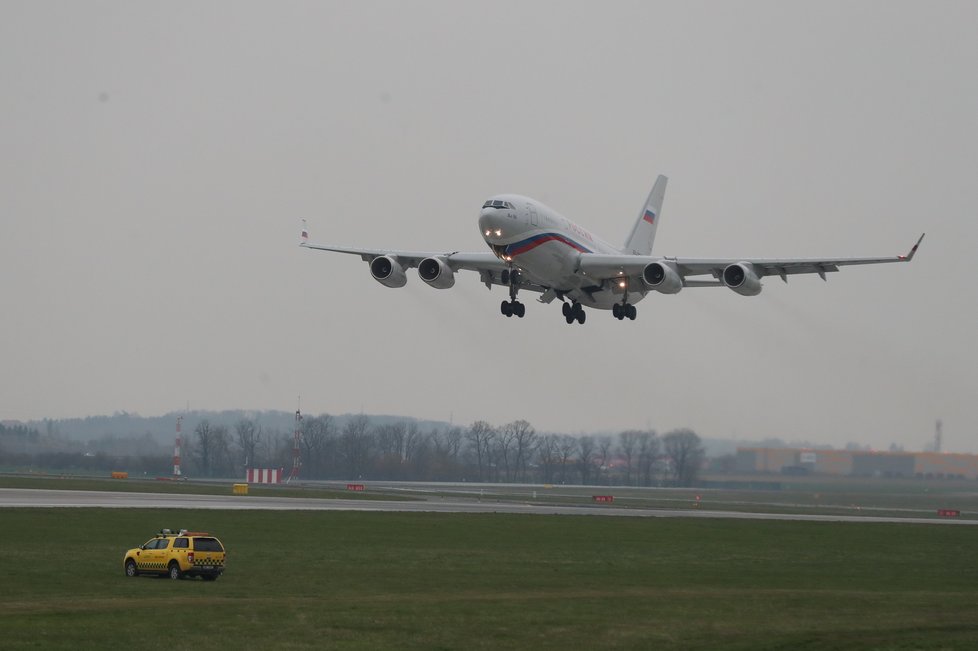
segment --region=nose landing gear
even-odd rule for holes
[[[514,316],[519,318],[523,318],[525,314],[525,305],[517,300],[517,296],[519,280],[519,271],[504,270],[501,275],[502,282],[509,284],[509,290],[510,300],[501,302],[500,309],[501,313],[508,318]]]

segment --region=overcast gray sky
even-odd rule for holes
[[[978,4],[971,2],[721,2],[5,2],[0,12],[0,419],[87,416],[124,410],[150,416],[184,408],[293,409],[300,394],[304,411],[387,413],[468,423],[526,418],[539,429],[572,432],[690,426],[704,436],[923,446],[942,417],[947,450],[978,452],[978,300],[975,289],[978,203]],[[433,290],[412,275],[401,291],[379,286],[359,258],[297,249],[298,219],[306,217],[316,242],[438,251],[484,250],[475,219],[485,197],[502,191],[531,195],[614,243],[623,240],[658,173],[671,177],[654,252],[682,256],[855,256],[904,254],[923,230],[929,234],[913,264],[844,269],[824,283],[816,277],[766,280],[763,294],[749,299],[719,288],[646,298],[634,323],[593,311],[585,326],[567,327],[557,307],[528,300],[526,319],[504,319],[497,310],[504,295],[463,272],[452,290]]]

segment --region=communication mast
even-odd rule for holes
[[[175,446],[173,460],[173,475],[177,477],[181,476],[181,425],[183,416],[178,416],[176,422],[176,433]]]
[[[942,450],[942,421],[938,419],[935,425],[934,450],[935,452],[940,453]]]
[[[300,408],[295,411],[295,425],[293,443],[293,463],[291,473],[288,482],[298,478],[301,465],[300,450],[301,422],[302,418]]]

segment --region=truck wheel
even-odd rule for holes
[[[138,572],[137,567],[135,563],[132,559],[128,559],[125,564],[125,573],[127,577],[133,577],[138,576]]]
[[[171,562],[169,566],[169,570],[168,574],[170,579],[175,580],[181,579],[183,575],[177,562]]]

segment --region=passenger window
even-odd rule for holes
[[[189,546],[189,540],[186,538],[177,538],[174,542],[174,549],[187,549]]]
[[[160,539],[158,542],[157,549],[167,549],[169,544],[169,539]]]

